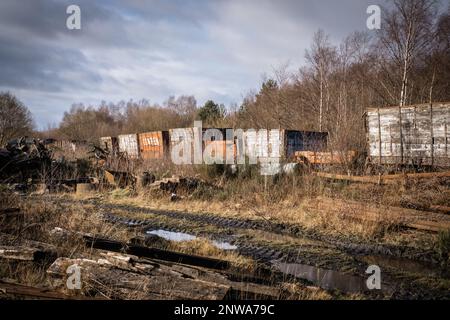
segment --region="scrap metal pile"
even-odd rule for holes
[[[0,179],[6,179],[10,182],[20,182],[30,178],[35,178],[44,170],[50,166],[52,160],[50,151],[46,147],[43,141],[37,139],[25,137],[23,137],[10,141],[4,148],[0,149]]]

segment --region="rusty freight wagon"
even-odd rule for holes
[[[138,159],[139,157],[139,144],[138,135],[136,134],[126,134],[124,135],[119,135],[118,138],[119,152],[120,152],[130,159]]]
[[[401,107],[377,108],[369,108],[366,114],[366,125],[368,144],[368,159],[372,164],[387,165],[412,165],[435,166],[450,167],[450,157],[449,142],[450,134],[449,130],[450,124],[450,103],[432,103]]]
[[[170,140],[168,131],[156,131],[154,132],[150,132],[142,133],[138,134],[139,141],[139,145],[140,157],[145,160],[160,160],[168,158],[170,155]]]

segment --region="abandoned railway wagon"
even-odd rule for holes
[[[156,131],[143,133],[138,134],[139,142],[139,147],[140,157],[145,160],[160,160],[168,158],[170,155],[170,140],[168,131]]]
[[[327,143],[328,133],[322,132],[317,132],[299,131],[280,129],[247,131],[244,135],[245,146],[249,153],[257,156],[259,160],[264,161],[265,158],[279,157],[284,160],[292,160],[295,156],[296,152],[305,151],[317,152],[327,149]]]
[[[368,159],[370,163],[382,165],[412,165],[435,166],[450,167],[450,157],[449,142],[450,134],[449,130],[450,124],[450,103],[432,103],[401,107],[377,108],[368,109],[366,116],[366,124],[368,144]]]
[[[138,159],[139,157],[139,144],[138,135],[136,134],[126,134],[124,135],[119,135],[118,138],[119,151],[127,157],[131,159]]]
[[[195,163],[194,154],[194,150],[201,150],[203,155],[209,156],[212,158],[220,157],[219,158],[225,159],[227,154],[227,149],[232,151],[232,157],[234,158],[236,154],[236,147],[234,139],[227,139],[227,130],[231,130],[233,129],[219,128],[207,128],[191,127],[189,128],[178,128],[169,130],[170,142],[170,146],[171,150],[178,150],[181,143],[186,143],[190,146],[189,155],[183,155],[181,150],[178,154],[180,158],[186,157],[184,161]],[[201,145],[195,141],[200,141],[199,136],[202,140]],[[222,138],[217,138],[219,132]],[[209,131],[208,129],[212,129],[214,131]],[[207,135],[211,132],[211,136]],[[194,145],[197,143],[200,145]]]
[[[288,130],[281,130],[283,136],[284,146],[284,155],[286,159],[292,159],[295,155],[296,152],[302,151],[306,151],[319,152],[325,150],[327,147],[328,133],[326,132],[297,131]]]
[[[118,148],[119,152],[131,159],[155,160],[170,159],[172,151],[178,154],[178,158],[183,163],[196,163],[194,150],[201,150],[203,157],[200,161],[204,160],[208,156],[212,159],[226,159],[231,157],[234,161],[238,157],[253,156],[260,163],[271,162],[275,157],[279,160],[290,161],[294,160],[296,152],[302,151],[307,152],[318,152],[326,149],[328,134],[323,132],[310,132],[279,129],[267,130],[251,130],[243,131],[240,135],[230,129],[214,127],[212,131],[207,128],[189,127],[191,128],[177,128],[166,131],[157,131],[144,133],[121,135],[116,138],[112,137],[102,137],[99,142],[103,148],[111,150]],[[228,136],[230,131],[235,134]]]

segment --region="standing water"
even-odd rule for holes
[[[161,230],[156,230],[148,231],[145,233],[155,235],[170,241],[181,242],[188,241],[192,241],[196,239],[197,239],[197,237],[193,235],[185,233],[178,232],[174,232],[160,229]],[[213,245],[219,249],[226,250],[236,250],[238,246],[230,245],[232,244],[226,242],[212,241],[212,245]]]

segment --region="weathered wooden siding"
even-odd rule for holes
[[[399,107],[394,107],[378,109],[372,108],[368,110],[366,117],[369,159],[372,163],[385,164],[410,164],[423,165],[450,166],[449,141],[450,136],[448,128],[450,127],[450,103],[436,103],[431,105],[427,104],[403,107],[401,109],[401,126],[400,119]]]
[[[131,159],[138,159],[139,157],[139,147],[138,138],[137,134],[127,134],[118,136],[119,150],[121,152]]]

